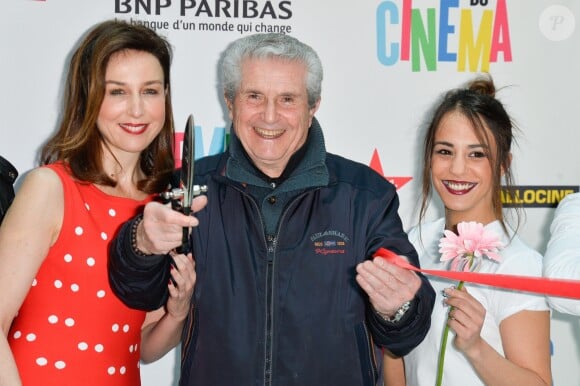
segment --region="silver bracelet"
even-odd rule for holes
[[[409,309],[411,305],[411,301],[406,301],[406,302],[402,304],[392,317],[390,317],[380,312],[375,310],[380,317],[384,320],[391,323],[396,323],[402,319],[402,318]]]

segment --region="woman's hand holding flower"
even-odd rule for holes
[[[452,287],[445,290],[445,303],[453,308],[449,314],[448,325],[455,333],[454,344],[457,349],[470,357],[475,354],[483,341],[481,337],[481,332],[486,313],[485,309],[480,302],[470,295],[466,288],[456,289]]]

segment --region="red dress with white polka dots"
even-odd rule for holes
[[[82,184],[72,178],[61,163],[47,166],[59,175],[63,185],[65,204],[62,228],[57,241],[50,249],[10,330],[8,337],[24,386],[105,386],[140,386],[139,352],[140,348],[140,333],[145,313],[126,307],[112,292],[108,282],[107,269],[108,247],[122,223],[136,215],[151,198],[141,201],[107,195],[92,184]],[[29,236],[34,238],[34,229]]]

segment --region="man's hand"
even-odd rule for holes
[[[377,312],[383,316],[392,317],[396,312],[404,303],[413,299],[421,286],[421,279],[413,272],[389,263],[381,257],[377,257],[372,260],[368,260],[357,265],[356,269],[357,273],[356,280],[363,290],[368,294],[370,302]]]
[[[170,204],[164,205],[157,202],[150,202],[144,207],[143,221],[137,226],[136,235],[136,245],[139,250],[147,254],[166,254],[182,244],[183,230],[184,227],[194,227],[198,225],[198,221],[196,217],[192,216],[188,216],[171,208]],[[196,197],[192,201],[192,212],[194,213],[205,207],[207,203],[207,198],[204,194]]]

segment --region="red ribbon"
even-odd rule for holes
[[[420,269],[410,264],[405,260],[388,249],[383,248],[379,248],[373,257],[380,257],[385,259],[390,263],[398,266],[402,268],[426,274],[455,280],[475,283],[509,289],[531,292],[560,297],[580,299],[580,280],[555,279],[499,274],[480,273],[457,271],[451,271]]]

